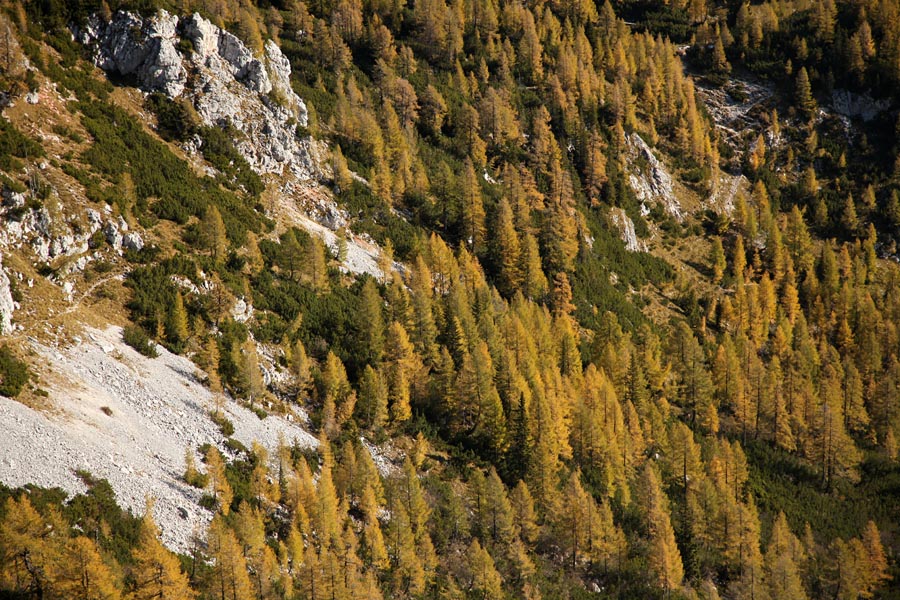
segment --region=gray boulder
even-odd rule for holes
[[[139,233],[133,232],[135,233],[129,233],[124,236],[122,242],[122,246],[128,250],[139,251],[144,247],[144,242],[142,238]]]
[[[120,247],[123,239],[118,227],[114,222],[110,221],[103,227],[103,233],[108,244],[114,248]]]

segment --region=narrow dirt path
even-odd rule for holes
[[[79,309],[83,301],[93,293],[99,287],[113,280],[124,281],[125,275],[120,273],[96,281],[75,300],[65,310],[54,317],[54,319],[64,315],[68,315]]]

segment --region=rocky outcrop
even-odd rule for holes
[[[0,336],[10,332],[12,328],[12,316],[16,306],[12,294],[9,279],[2,264],[2,254],[0,254]]]
[[[273,41],[266,42],[262,55],[256,56],[241,40],[197,14],[181,19],[160,10],[156,15],[146,18],[127,12],[117,12],[107,24],[95,15],[86,27],[76,31],[76,38],[93,49],[95,64],[109,72],[133,78],[142,90],[190,99],[205,126],[231,126],[236,132],[235,145],[256,172],[282,175],[287,170],[300,180],[318,179],[323,176],[320,155],[311,139],[298,136],[297,126],[307,126],[307,108],[290,85],[290,63]]]
[[[25,256],[36,264],[54,265],[54,272],[50,280],[61,286],[65,295],[71,298],[74,284],[67,280],[70,275],[81,272],[93,261],[103,258],[110,258],[111,252],[121,256],[125,250],[139,251],[146,245],[140,232],[130,231],[128,225],[121,216],[115,217],[110,206],[105,206],[103,212],[90,208],[78,208],[73,205],[65,206],[59,199],[54,189],[47,206],[30,206],[29,197],[30,192],[20,193],[6,188],[2,193],[3,201],[0,209],[0,247],[10,251],[23,252]],[[4,311],[3,287],[0,280],[0,312]],[[0,331],[7,331],[9,324],[0,317],[3,327]]]
[[[182,58],[176,47],[177,41],[176,31],[178,23],[178,18],[162,11],[152,19],[145,20],[132,13],[120,12],[107,24],[96,17],[78,35],[81,42],[95,42],[95,64],[106,71],[136,78],[140,86],[149,90],[163,92],[172,97],[180,95],[184,89],[187,79],[187,72],[182,63]]]
[[[851,118],[859,118],[866,122],[873,120],[881,113],[887,110],[890,106],[890,102],[884,99],[876,100],[865,94],[857,94],[845,89],[837,89],[832,92],[832,106],[834,111],[841,115]]]
[[[704,206],[718,213],[729,215],[734,211],[736,199],[739,194],[744,194],[745,198],[750,196],[750,181],[742,174],[735,176],[723,171],[719,171],[713,175],[710,184],[710,192]]]
[[[627,137],[629,182],[637,197],[642,202],[642,210],[645,214],[649,213],[649,204],[660,204],[666,212],[680,222],[683,218],[683,212],[675,193],[673,180],[665,165],[658,160],[650,148],[638,134],[634,133]]]
[[[624,209],[617,207],[611,207],[609,211],[609,217],[612,225],[619,233],[622,240],[625,244],[627,250],[633,252],[641,252],[647,250],[646,244],[637,237],[633,220],[625,213]]]

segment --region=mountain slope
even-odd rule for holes
[[[743,7],[714,2],[508,2],[503,0],[154,2],[8,3],[0,28],[7,52],[0,148],[5,222],[3,266],[9,275],[13,325],[0,348],[0,386],[12,399],[0,411],[16,437],[3,450],[1,474],[10,485],[59,483],[74,494],[2,488],[0,580],[1,593],[60,596],[86,580],[109,580],[112,594],[258,598],[893,597],[896,551],[899,315],[894,254],[897,144],[891,137],[895,16],[886,3],[773,3]],[[157,527],[112,508],[109,490],[128,508],[138,509],[145,491],[159,497],[151,513],[184,569],[157,543]],[[24,450],[34,471],[18,468]]]

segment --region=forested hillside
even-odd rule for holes
[[[143,518],[121,510],[110,484],[79,471],[87,492],[69,498],[59,489],[0,487],[0,597],[107,599],[591,598],[806,599],[900,598],[900,266],[900,3],[895,0],[779,0],[750,4],[704,0],[308,0],[5,0],[0,18],[0,84],[6,108],[0,121],[0,164],[7,229],[2,246],[18,311],[1,326],[0,393],[35,407],[52,406],[51,375],[26,346],[75,298],[124,329],[124,341],[154,361],[158,344],[193,361],[216,402],[209,410],[223,439],[187,449],[182,482],[203,491],[200,504],[213,520],[180,555],[162,545],[150,500]],[[148,49],[166,21],[160,8],[176,16],[170,37],[178,66],[205,52],[194,33],[218,26],[241,40],[257,63],[290,74],[291,91],[249,80],[299,150],[310,154],[309,179],[265,162],[273,150],[202,102],[213,81],[192,96],[105,59],[103,28],[127,10],[137,15],[120,34]],[[141,243],[96,229],[84,240],[93,257],[74,269],[75,254],[15,245],[18,224],[56,219],[69,202],[118,219]],[[220,403],[235,398],[262,418],[297,417],[320,439],[315,450],[282,442],[275,451],[239,443]],[[325,239],[300,219],[299,188],[330,218]],[[377,268],[352,268],[347,252],[374,246]],[[40,123],[28,105],[48,106],[49,89],[60,98]],[[188,90],[204,75],[199,66],[177,83]],[[67,300],[56,288],[71,280]]]

